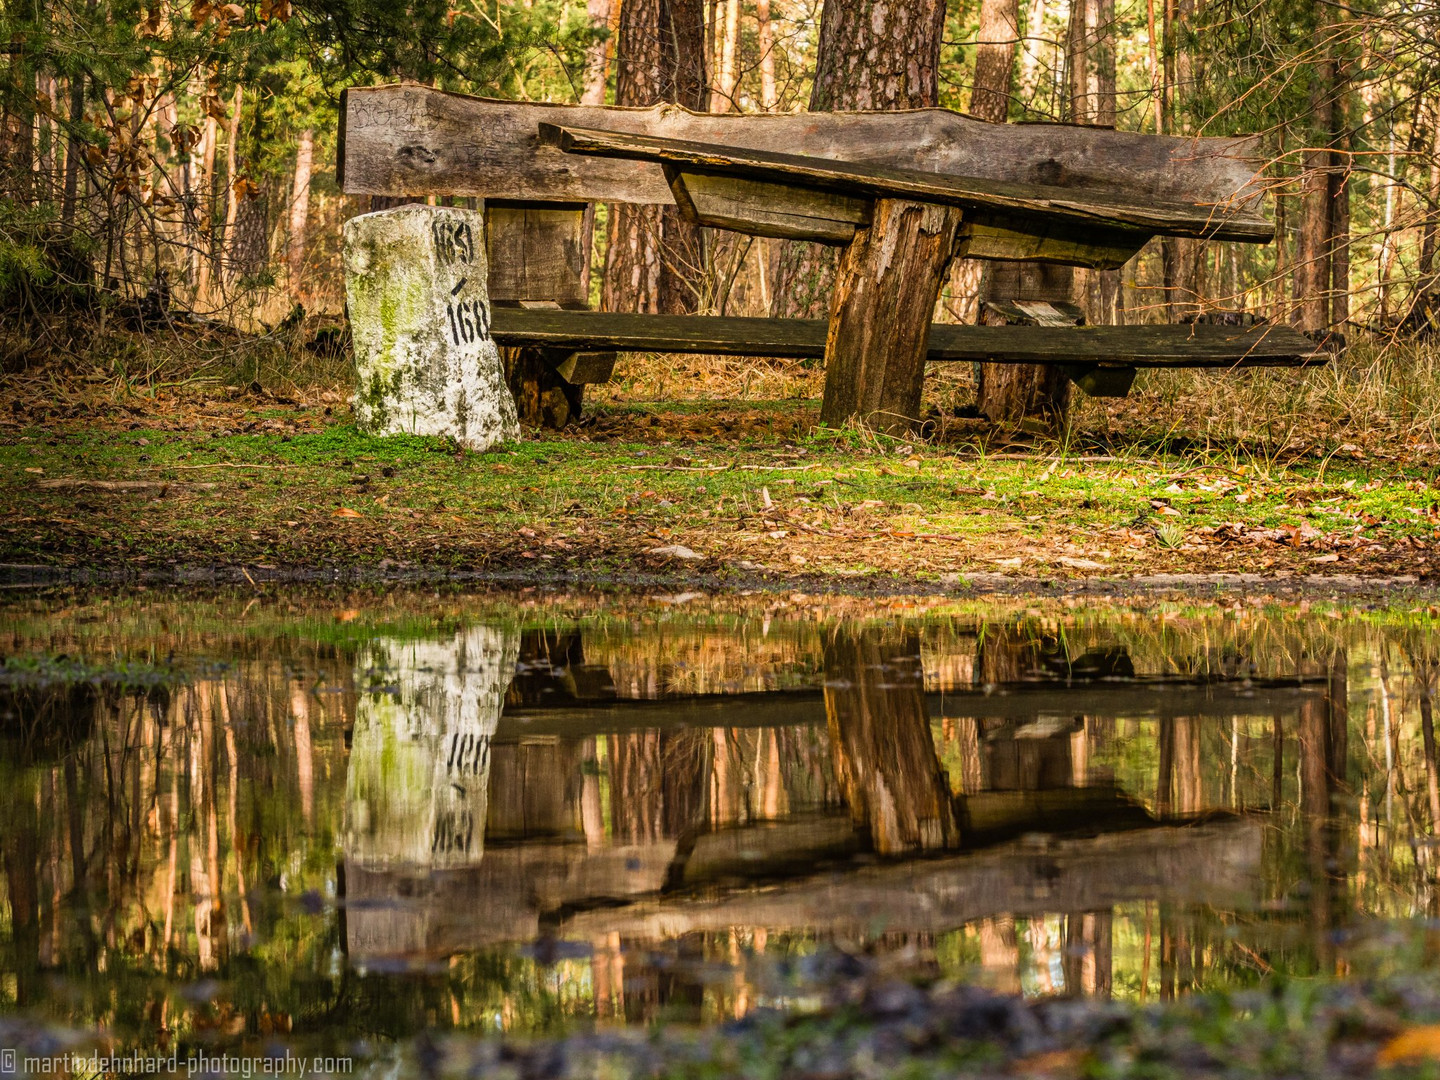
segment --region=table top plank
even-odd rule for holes
[[[1155,198],[1142,199],[1101,191],[943,174],[864,162],[854,162],[640,134],[540,123],[540,140],[567,153],[655,162],[681,172],[740,177],[870,198],[900,198],[959,205],[979,224],[1014,223],[1034,217],[1096,231],[1263,242],[1273,239],[1274,226],[1259,216],[1238,208]]]

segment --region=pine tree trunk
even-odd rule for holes
[[[300,133],[298,144],[290,207],[287,256],[289,286],[292,295],[298,302],[304,299],[303,272],[313,160],[313,130],[308,128]]]
[[[227,135],[226,166],[225,178],[226,190],[226,208],[224,229],[221,235],[220,249],[222,253],[222,283],[234,274],[231,268],[234,231],[238,211],[239,195],[236,188],[238,162],[238,140],[243,102],[243,87],[237,84],[232,107],[232,113]]]
[[[734,96],[738,81],[737,64],[740,0],[715,0],[716,20],[718,39],[715,44],[716,80],[710,99],[710,112],[725,113],[735,108]]]
[[[1075,123],[1114,128],[1117,119],[1116,88],[1115,0],[1072,0],[1067,57],[1070,92],[1070,120]],[[1119,304],[1121,272],[1077,269],[1075,273],[1075,298],[1085,312],[1087,324],[1114,325],[1120,322]]]
[[[207,117],[203,130],[199,170],[194,189],[199,195],[197,210],[200,226],[193,253],[194,264],[195,303],[202,306],[209,303],[212,273],[211,245],[213,221],[214,173],[218,125],[214,117]]]
[[[64,185],[62,201],[62,223],[68,227],[74,222],[78,193],[79,167],[82,148],[79,125],[83,116],[85,96],[84,92],[85,76],[77,73],[70,78],[69,120],[71,129],[67,142],[64,172]]]
[[[771,21],[771,0],[756,0],[757,39],[760,54],[761,100],[762,109],[766,112],[774,111],[778,103],[775,70],[773,28]]]
[[[823,7],[815,76],[809,107],[811,111],[859,110],[876,111],[929,107],[938,104],[938,70],[945,15],[944,0],[852,0],[846,3],[831,3]],[[838,256],[835,249],[807,242],[788,242],[782,250],[773,291],[772,313],[784,317],[823,317],[828,311]]]
[[[1178,321],[1202,311],[1201,242],[1191,239],[1167,237],[1161,239],[1162,269],[1167,315],[1170,321]],[[1179,45],[1180,27],[1192,18],[1197,6],[1195,0],[1166,0],[1164,29],[1165,57],[1162,93],[1162,109],[1167,133],[1183,132],[1185,125],[1177,124],[1175,115],[1178,101],[1196,82],[1195,59]]]
[[[1334,189],[1332,175],[1332,151],[1325,145],[1334,137],[1336,70],[1333,58],[1327,55],[1317,62],[1311,90],[1310,117],[1312,124],[1302,159],[1302,213],[1297,240],[1295,283],[1296,321],[1301,329],[1314,332],[1322,331],[1331,325],[1330,293],[1333,281],[1332,262],[1333,215],[1331,205]],[[1324,37],[1327,32],[1328,15],[1321,4],[1320,21],[1317,36]]]
[[[587,105],[603,105],[607,87],[610,55],[613,39],[608,33],[605,38],[596,41],[587,49],[585,74],[581,102]],[[592,26],[598,30],[612,30],[611,19],[616,0],[587,0],[587,12]]]
[[[700,291],[704,252],[699,228],[681,219],[677,208],[621,204],[610,207],[605,277],[600,305],[608,311],[684,313],[696,310]],[[668,100],[702,112],[708,100],[702,0],[627,0],[621,6],[616,55],[616,105],[645,106]]]

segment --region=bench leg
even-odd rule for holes
[[[826,378],[821,420],[836,427],[853,418],[887,433],[904,434],[918,424],[929,328],[947,269],[962,244],[960,208],[894,199],[878,199],[875,204],[871,226],[859,231],[841,259],[832,298],[826,346]]]
[[[581,418],[583,387],[569,383],[554,372],[543,350],[534,348],[504,348],[502,354],[508,384],[516,402],[517,412],[521,423],[527,426],[559,430]]]

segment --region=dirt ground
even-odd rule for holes
[[[1383,448],[1269,454],[1179,446],[1147,447],[1090,436],[1063,445],[1023,435],[997,438],[979,422],[948,419],[930,440],[906,442],[818,426],[814,401],[608,402],[566,432],[531,432],[516,446],[479,454],[436,439],[372,439],[355,431],[342,393],[278,394],[255,385],[247,389],[121,397],[73,392],[14,400],[0,416],[0,563],[152,576],[219,567],[254,576],[355,571],[377,576],[472,574],[602,581],[644,576],[683,583],[755,580],[848,588],[900,583],[924,589],[1009,580],[1132,580],[1160,575],[1261,575],[1268,579],[1431,578],[1440,521],[1427,454],[1385,454]]]

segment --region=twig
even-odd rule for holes
[[[223,462],[219,463],[186,465],[172,465],[164,467],[179,470],[218,468],[247,469],[287,469],[293,466],[286,465],[247,464],[242,463]]]

